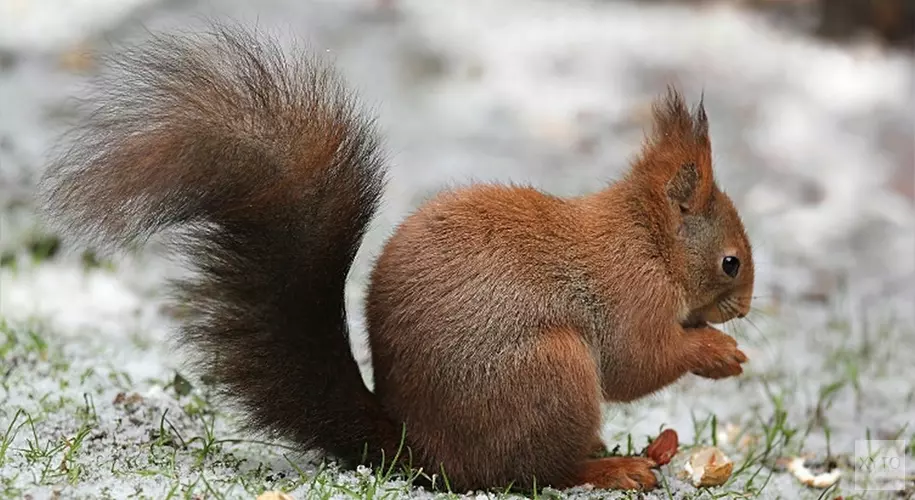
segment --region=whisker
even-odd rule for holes
[[[723,325],[726,331],[732,329],[734,330],[734,337],[738,336],[743,337],[745,332],[742,328],[742,324],[736,321],[738,311],[732,298],[728,298],[728,299],[716,305],[716,308],[725,316],[729,316],[732,318]]]
[[[771,347],[773,344],[771,340],[765,333],[749,316],[756,311],[752,308],[749,314],[742,319],[744,319],[759,333],[758,337],[761,344],[767,347]]]
[[[741,327],[743,326],[736,318],[731,320],[727,323],[728,329],[733,331],[735,337],[743,337],[748,340],[752,340],[746,334],[745,329]]]
[[[765,336],[763,330],[750,319],[749,315],[742,318],[748,323],[755,329],[759,332],[761,336]]]
[[[721,316],[724,317],[728,316],[728,314],[724,308],[723,309],[724,305],[723,301],[715,304],[715,307]],[[730,321],[731,320],[727,321],[726,321],[721,325],[724,330],[727,331]]]
[[[741,303],[746,300],[746,297],[733,297],[728,299],[728,307],[730,307],[735,315],[739,311]],[[751,320],[747,316],[755,310],[751,308],[747,315],[742,318],[736,318],[739,319],[746,319],[748,324],[754,328],[759,335],[758,337],[765,340],[765,336],[762,329]]]
[[[760,316],[766,319],[775,318],[776,316],[769,312],[762,309],[756,308],[751,308],[751,309],[746,316],[755,315]]]

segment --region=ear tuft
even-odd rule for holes
[[[697,108],[694,127],[694,135],[697,142],[708,142],[708,132],[709,134],[708,118],[704,106],[704,89],[700,95],[700,99]]]
[[[673,85],[668,85],[666,95],[661,99],[656,100],[652,107],[654,123],[654,142],[674,141],[695,144],[701,144],[708,141],[708,118],[704,106],[704,90],[702,93],[695,115],[691,113],[679,91]]]
[[[691,128],[692,121],[689,112],[681,95],[677,89],[670,84],[667,88],[667,93],[662,99],[656,100],[652,107],[654,123],[654,134],[655,140],[661,141],[680,136],[687,130]]]

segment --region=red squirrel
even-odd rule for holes
[[[48,221],[85,245],[124,247],[166,230],[171,246],[189,259],[195,273],[175,283],[175,299],[191,312],[177,333],[201,368],[245,414],[252,429],[294,441],[304,449],[320,449],[346,465],[389,463],[395,455],[430,474],[444,474],[451,488],[465,491],[509,486],[566,488],[589,483],[599,488],[650,489],[656,486],[653,460],[641,457],[598,457],[601,402],[630,402],[664,388],[689,373],[714,379],[739,375],[747,359],[733,338],[710,325],[746,315],[751,303],[754,270],[750,244],[735,206],[714,181],[707,115],[701,100],[692,112],[673,86],[654,103],[654,127],[626,176],[593,194],[562,199],[529,187],[477,184],[442,192],[408,215],[385,244],[372,271],[365,305],[375,384],[374,393],[365,386],[348,342],[343,289],[362,238],[379,205],[388,174],[375,125],[333,67],[302,51],[290,56],[270,36],[218,25],[209,35],[163,34],[115,54],[89,102],[92,110],[45,173],[40,186]]]

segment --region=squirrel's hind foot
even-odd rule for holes
[[[653,460],[640,457],[610,457],[583,462],[579,473],[576,478],[577,485],[590,484],[599,489],[634,490],[640,490],[644,491],[654,489],[657,485],[657,480],[652,470],[656,465]]]

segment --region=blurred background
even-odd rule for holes
[[[395,222],[437,189],[476,180],[527,182],[559,195],[595,191],[620,175],[639,148],[653,97],[675,82],[692,103],[703,93],[710,120],[717,179],[738,205],[755,246],[759,316],[748,334],[756,381],[730,396],[707,390],[679,400],[673,395],[620,425],[656,429],[659,422],[689,424],[689,412],[700,406],[736,416],[749,404],[767,405],[763,382],[780,380],[794,403],[792,417],[805,422],[850,355],[854,359],[865,330],[835,325],[863,316],[893,319],[887,358],[854,372],[854,391],[839,394],[831,432],[847,447],[868,428],[897,429],[915,420],[911,360],[915,352],[915,65],[915,3],[911,0],[565,0],[0,0],[0,265],[0,316],[15,318],[47,315],[70,325],[99,323],[110,306],[115,326],[122,292],[79,301],[71,297],[87,289],[69,273],[73,265],[98,263],[92,255],[62,258],[68,245],[43,231],[35,213],[33,189],[56,135],[76,118],[72,103],[99,68],[96,52],[167,29],[193,30],[211,19],[233,19],[273,33],[290,43],[300,39],[333,60],[378,116],[393,173],[383,210],[368,237],[352,279],[350,317],[358,332],[366,269]],[[118,266],[117,281],[142,288],[171,272],[169,265]],[[702,381],[683,382],[683,394]],[[823,444],[830,435],[812,432]]]

